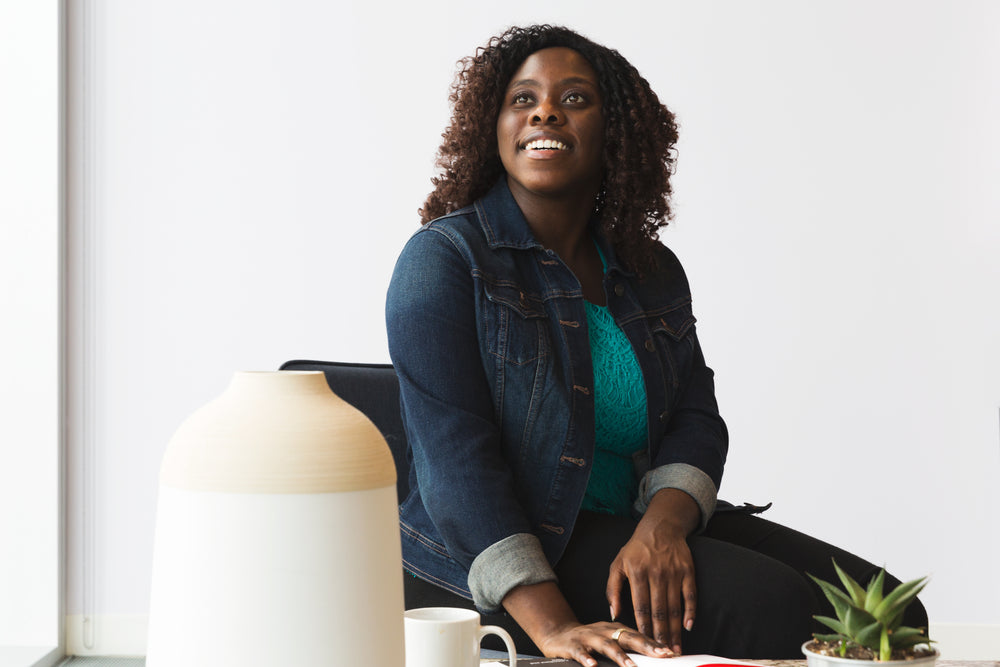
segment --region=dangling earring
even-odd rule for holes
[[[602,183],[597,194],[596,195],[594,201],[594,206],[593,211],[595,216],[600,216],[605,204],[607,192],[606,191],[606,187],[602,179]]]

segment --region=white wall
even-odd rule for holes
[[[0,4],[0,370],[0,584],[0,662],[36,659],[58,646],[60,605],[59,330],[59,25],[55,1],[20,3],[2,0]]]
[[[693,283],[703,345],[718,374],[718,394],[731,428],[731,456],[721,496],[737,501],[776,502],[768,516],[855,550],[907,578],[934,573],[924,600],[936,624],[1000,626],[1000,572],[995,569],[1000,391],[1000,233],[998,229],[1000,5],[981,1],[767,2],[617,2],[613,9],[566,1],[470,5],[437,0],[394,7],[362,2],[193,0],[164,3],[86,0],[78,23],[95,38],[74,57],[91,64],[81,104],[90,150],[70,244],[73,312],[68,600],[72,648],[81,653],[142,652],[159,459],[174,429],[195,408],[221,392],[234,369],[272,369],[289,357],[385,361],[382,301],[394,258],[417,223],[416,211],[427,191],[455,61],[513,22],[564,22],[619,50],[642,71],[682,122],[676,221],[663,237],[684,260]]]

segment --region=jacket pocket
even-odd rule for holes
[[[540,298],[530,294],[511,283],[483,283],[488,306],[482,321],[487,330],[485,334],[489,353],[510,364],[518,366],[532,363],[548,355],[547,330],[547,316]]]
[[[690,298],[687,298],[650,314],[651,322],[651,327],[654,333],[661,333],[681,342],[694,325],[696,321],[692,311]]]
[[[684,383],[690,375],[694,351],[694,327],[696,320],[692,311],[689,299],[684,302],[665,309],[661,312],[652,314],[648,321],[658,353],[668,368],[672,386],[675,390]]]

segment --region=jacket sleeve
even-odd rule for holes
[[[467,260],[446,229],[424,227],[411,238],[398,259],[387,295],[386,316],[389,351],[399,379],[402,412],[421,501],[442,539],[449,555],[469,572],[469,587],[477,607],[486,612],[497,612],[505,595],[515,586],[556,579],[513,489],[512,474],[501,454],[499,429],[495,420],[491,392],[480,351],[474,279]]]
[[[728,449],[728,431],[719,411],[715,395],[714,373],[706,364],[694,324],[694,318],[688,307],[687,316],[691,323],[682,340],[676,344],[673,362],[663,369],[664,373],[685,371],[678,381],[675,397],[658,442],[653,443],[649,471],[641,478],[638,498],[634,508],[639,514],[644,513],[654,494],[665,488],[675,488],[687,492],[700,508],[700,528],[704,529],[715,509]],[[661,263],[660,289],[674,294],[690,303],[690,288],[682,266],[672,252],[661,246],[664,253]],[[688,363],[681,362],[681,355],[687,356]]]
[[[679,397],[651,463],[651,468],[640,481],[639,493],[635,508],[640,514],[644,513],[654,494],[665,488],[675,488],[686,492],[693,498],[700,510],[700,529],[704,529],[714,512],[728,449],[728,430],[719,413],[714,390],[714,373],[706,364],[693,328],[688,335],[693,337],[691,373],[686,382],[681,384]]]

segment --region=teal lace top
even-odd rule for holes
[[[607,308],[585,301],[594,376],[595,425],[595,453],[590,477],[581,509],[613,515],[628,516],[638,491],[638,481],[634,472],[632,456],[647,447],[647,411],[646,395],[640,367],[628,339],[617,325]]]

